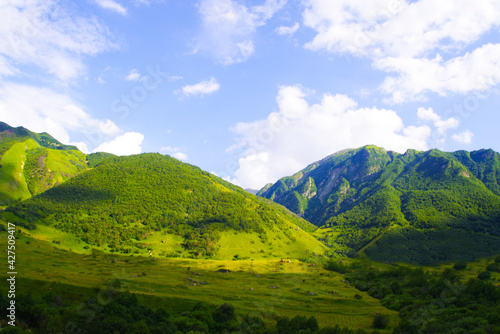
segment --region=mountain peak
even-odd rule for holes
[[[449,153],[435,149],[423,152],[408,149],[403,155],[370,145],[360,148],[341,151],[312,164],[294,175],[299,177],[285,177],[273,185],[260,191],[260,195],[278,202],[316,225],[335,231],[336,239],[339,243],[348,246],[349,252],[354,252],[374,238],[379,237],[392,226],[412,226],[427,229],[449,226],[466,226],[470,220],[500,219],[500,154],[490,150],[482,150],[464,153],[464,151]],[[500,232],[489,223],[483,223],[489,227],[490,234]],[[340,252],[347,251],[343,247]]]
[[[13,140],[17,139],[17,141],[21,140],[24,138],[31,138],[37,142],[41,146],[47,148],[51,148],[61,150],[79,150],[76,146],[68,145],[63,144],[46,132],[38,133],[33,132],[26,128],[22,126],[17,127],[13,127],[4,122],[0,122],[0,133],[6,133],[8,138]]]
[[[0,207],[4,207],[14,201],[27,199],[48,189],[87,169],[86,157],[74,146],[64,145],[46,133],[35,133],[23,127],[14,127],[0,121]]]

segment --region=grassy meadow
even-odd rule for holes
[[[387,331],[398,323],[398,313],[385,309],[379,301],[345,283],[342,275],[323,269],[322,265],[284,258],[245,260],[198,260],[177,258],[173,259],[142,255],[115,255],[96,249],[85,250],[76,243],[71,251],[47,240],[41,240],[35,235],[24,233],[16,242],[17,292],[30,292],[36,295],[42,295],[51,292],[70,302],[78,303],[90,296],[96,296],[111,280],[119,279],[124,290],[136,294],[141,302],[151,307],[164,307],[167,311],[180,312],[187,310],[200,301],[216,304],[232,303],[240,314],[256,314],[271,322],[282,316],[306,315],[317,317],[320,327],[339,325],[343,327],[370,329],[375,314],[382,313],[390,317],[390,326]],[[2,252],[1,262],[7,264],[6,252]],[[50,231],[39,231],[40,235],[50,236]],[[0,238],[7,241],[6,232],[1,232]],[[357,294],[361,295],[362,299],[353,298]]]

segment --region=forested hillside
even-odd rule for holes
[[[198,256],[215,256],[221,248],[220,238],[229,233],[244,233],[248,235],[247,242],[254,241],[254,248],[262,254],[273,253],[271,245],[276,244],[274,254],[286,256],[286,252],[304,254],[305,250],[321,252],[323,246],[303,229],[312,230],[313,225],[298,217],[279,205],[251,194],[223,180],[196,167],[159,154],[144,154],[133,156],[108,158],[92,169],[31,199],[8,208],[6,215],[13,214],[20,218],[18,224],[34,230],[38,224],[47,224],[60,230],[75,235],[89,245],[107,247],[112,251],[127,253],[156,249],[151,245],[151,239],[170,256],[179,256],[183,251]],[[258,237],[257,242],[250,237]],[[179,248],[173,247],[178,242]],[[225,243],[230,242],[226,236]]]
[[[321,228],[317,232],[318,237],[331,246],[334,253],[353,255],[362,250],[372,258],[382,261],[398,261],[424,263],[432,263],[464,256],[469,260],[479,256],[491,255],[500,252],[500,199],[499,195],[500,175],[500,155],[492,150],[447,153],[436,150],[421,152],[409,150],[403,155],[371,146],[340,152],[313,164],[293,176],[283,178],[273,185],[268,185],[258,194],[278,202]],[[454,253],[460,243],[468,244],[467,251],[463,248]]]

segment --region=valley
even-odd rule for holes
[[[197,167],[159,153],[151,153],[120,157],[101,153],[86,155],[71,147],[59,147],[51,136],[3,125],[0,185],[4,190],[5,206],[0,212],[0,238],[15,246],[16,296],[18,303],[18,333],[231,333],[419,333],[454,332],[463,327],[489,333],[499,329],[500,294],[498,287],[500,276],[500,155],[490,150],[450,153],[438,151],[396,153],[372,146],[339,152],[260,190],[257,196]],[[11,260],[5,244],[0,260],[6,266]],[[7,286],[2,285],[0,303],[8,305]],[[141,314],[142,320],[130,318],[126,313]]]

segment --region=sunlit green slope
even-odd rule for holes
[[[38,134],[21,127],[13,128],[4,123],[0,122],[0,207],[4,207],[15,201],[24,200],[40,193],[78,174],[87,169],[86,156],[75,147],[63,145],[46,133]]]
[[[109,251],[128,253],[148,253],[165,256],[209,257],[226,259],[288,257],[305,257],[324,252],[324,246],[305,230],[311,231],[314,226],[281,206],[252,194],[196,167],[159,154],[144,154],[126,157],[116,157],[105,160],[95,167],[31,199],[9,208],[4,214],[6,219],[16,219],[13,215],[22,218],[18,224],[32,229],[38,226],[46,230],[41,236],[53,233],[56,242],[65,236],[56,237],[55,229],[75,237],[74,241],[68,241],[68,248],[89,247],[100,247]]]

